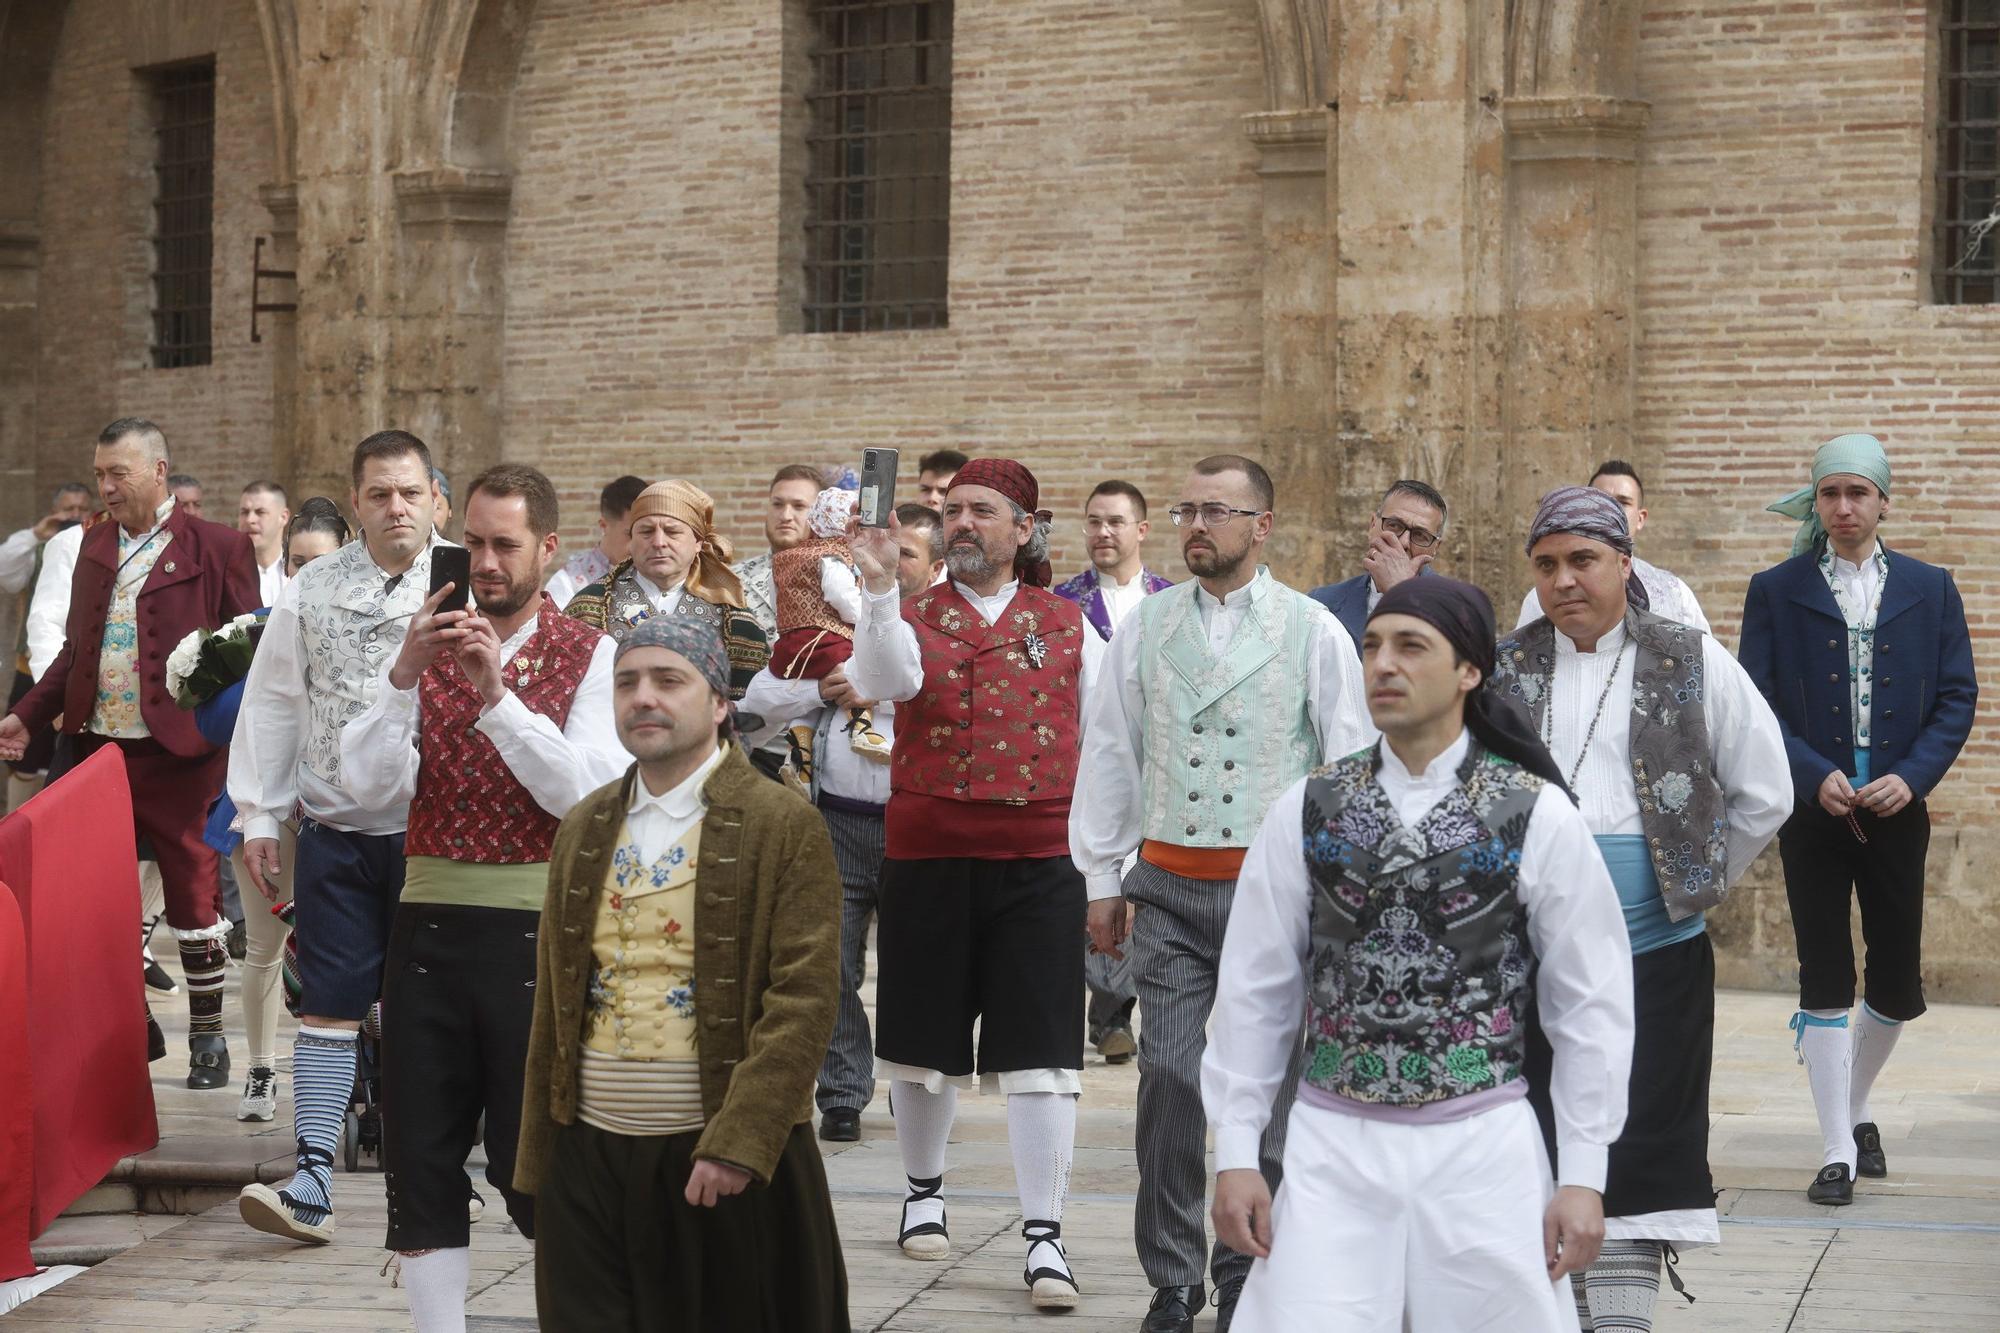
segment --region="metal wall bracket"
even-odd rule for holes
[[[292,313],[297,311],[297,302],[264,302],[259,300],[261,281],[268,279],[296,282],[296,270],[266,269],[262,263],[262,252],[268,238],[259,235],[255,240],[253,254],[253,275],[250,342],[261,343],[258,321],[259,313]]]

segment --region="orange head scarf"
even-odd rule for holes
[[[698,551],[685,579],[685,587],[700,599],[741,609],[746,607],[739,579],[729,568],[732,551],[729,541],[714,530],[714,506],[710,495],[687,481],[676,479],[654,483],[641,492],[629,512],[629,521],[634,527],[639,519],[649,516],[668,516],[688,526],[698,540]]]

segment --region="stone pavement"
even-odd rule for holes
[[[1784,996],[1729,991],[1719,999],[1712,1158],[1726,1216],[1722,1248],[1686,1254],[1679,1269],[1698,1304],[1664,1293],[1657,1326],[1666,1333],[1944,1332],[2000,1329],[2000,1029],[2000,1010],[1942,1006],[1909,1028],[1875,1104],[1892,1170],[1889,1180],[1863,1183],[1856,1206],[1841,1210],[1813,1207],[1802,1196],[1819,1154],[1804,1073],[1791,1056]],[[324,1330],[409,1328],[403,1294],[381,1275],[384,1205],[379,1174],[335,1177],[341,1234],[332,1246],[304,1250],[247,1230],[235,1217],[232,1183],[282,1171],[289,1125],[241,1126],[232,1118],[237,1092],[197,1094],[180,1087],[176,1060],[155,1065],[164,1144],[96,1193],[99,1208],[206,1209],[187,1217],[109,1214],[64,1218],[37,1249],[50,1260],[119,1250],[89,1271],[0,1319],[23,1329]],[[1022,1250],[1000,1099],[963,1098],[947,1186],[956,1251],[952,1263],[922,1264],[903,1259],[893,1243],[902,1180],[890,1122],[878,1096],[858,1144],[829,1147],[827,1165],[846,1253],[856,1330],[995,1330],[1041,1326],[1083,1333],[1135,1329],[1149,1292],[1131,1243],[1135,1068],[1110,1068],[1091,1060],[1065,1235],[1086,1293],[1080,1309],[1063,1317],[1031,1313],[1019,1277]],[[485,1190],[490,1212],[474,1231],[472,1333],[534,1330],[532,1255]],[[177,1014],[179,998],[158,1005],[163,1020]]]

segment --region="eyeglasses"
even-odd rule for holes
[[[1425,550],[1435,547],[1440,541],[1439,535],[1420,527],[1411,526],[1398,518],[1377,514],[1377,521],[1383,530],[1392,536],[1399,537],[1407,536],[1412,546]]]
[[[1236,508],[1218,503],[1209,503],[1198,506],[1185,503],[1175,506],[1167,512],[1175,527],[1185,527],[1191,525],[1198,516],[1205,528],[1216,529],[1225,526],[1238,516],[1256,518],[1269,511]]]

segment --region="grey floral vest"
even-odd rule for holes
[[[1624,629],[1635,646],[1629,761],[1653,865],[1670,919],[1677,923],[1722,902],[1727,888],[1727,830],[1724,794],[1714,776],[1704,702],[1705,667],[1702,631],[1633,608],[1628,610]],[[1544,723],[1555,657],[1555,628],[1544,616],[1498,644],[1496,672],[1488,687],[1515,696],[1529,708],[1538,731]]]
[[[1499,1089],[1523,1076],[1523,1021],[1535,961],[1517,888],[1521,849],[1543,780],[1473,744],[1460,768],[1458,786],[1411,828],[1405,827],[1378,781],[1379,749],[1372,748],[1336,762],[1308,778],[1303,805],[1303,850],[1312,893],[1306,1066],[1302,1078],[1324,1093],[1355,1102],[1410,1108]]]

